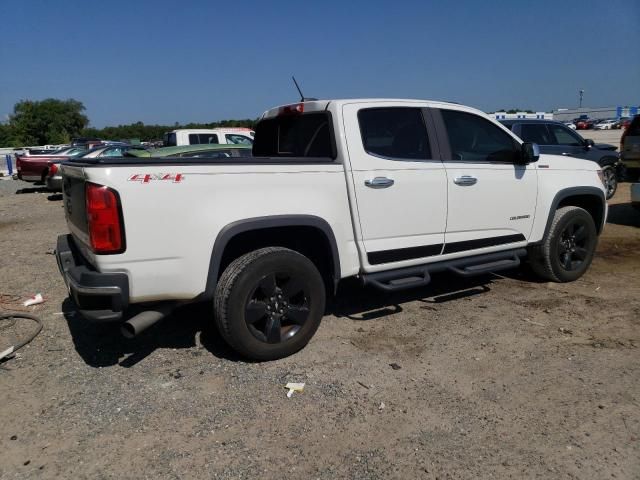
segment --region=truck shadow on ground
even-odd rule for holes
[[[51,193],[51,191],[45,186],[40,186],[42,187],[37,186],[39,184],[33,184],[36,185],[36,186],[18,189],[15,193],[18,195],[23,194],[28,194],[47,193]],[[43,185],[45,184],[40,184]]]
[[[490,292],[489,286],[494,278],[490,275],[484,275],[476,277],[464,278],[449,273],[440,273],[435,275],[433,281],[428,286],[390,293],[380,291],[372,287],[362,287],[359,281],[355,279],[349,279],[342,282],[337,294],[329,303],[326,314],[332,314],[339,318],[345,318],[356,321],[368,321],[403,312],[402,304],[417,301],[424,303],[424,308],[429,310],[429,305],[443,303]]]
[[[124,338],[120,331],[120,323],[93,324],[89,322],[76,312],[74,304],[67,298],[62,305],[75,348],[87,365],[94,367],[104,367],[116,365],[127,368],[135,365],[160,348],[180,349],[196,347],[200,345],[217,357],[232,360],[242,359],[231,350],[215,331],[209,304],[193,304],[178,308],[167,318],[153,326],[136,338],[130,339]]]
[[[168,317],[134,339],[125,339],[120,332],[119,323],[109,324],[92,324],[76,312],[73,303],[67,298],[62,305],[75,348],[86,364],[93,367],[105,367],[118,365],[125,368],[133,367],[158,349],[188,349],[201,346],[216,357],[232,361],[247,361],[232,350],[215,330],[210,303],[193,304],[181,307]],[[438,274],[434,282],[428,286],[394,293],[381,292],[369,287],[364,289],[356,279],[346,280],[341,284],[336,296],[329,300],[325,314],[353,321],[371,321],[404,311],[402,304],[416,301],[424,303],[424,310],[434,309],[433,305],[490,292],[489,285],[495,280],[495,276],[487,275],[471,278],[462,278],[447,274]]]

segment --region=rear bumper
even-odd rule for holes
[[[49,190],[59,192],[57,191],[62,191],[62,177],[60,176],[54,176],[52,177],[47,177],[46,180],[46,185],[48,189]]]
[[[26,175],[22,172],[18,172],[17,175],[19,180],[21,180],[29,182],[37,182],[41,180],[41,177],[34,175]]]
[[[623,158],[623,162],[625,166],[629,169],[629,168],[633,168],[635,169],[640,168],[640,157],[636,158]]]
[[[640,143],[637,142],[635,138],[633,138],[634,142],[630,143],[631,139],[627,138],[622,149],[620,156],[622,161],[627,168],[640,168]]]
[[[59,235],[57,240],[56,255],[58,266],[69,291],[69,295],[76,305],[79,312],[88,320],[98,322],[108,322],[121,320],[124,312],[129,305],[129,284],[127,275],[123,273],[102,273],[95,270],[91,265],[86,262],[79,252],[71,235]]]

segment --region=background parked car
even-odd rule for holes
[[[500,122],[512,131],[526,142],[532,142],[538,144],[542,153],[571,156],[597,162],[603,170],[607,192],[607,199],[611,198],[615,193],[618,181],[623,175],[622,166],[619,161],[619,154],[615,151],[617,147],[609,144],[595,144],[592,140],[583,138],[576,132],[559,122],[548,120],[520,119],[522,120],[504,120]]]
[[[81,137],[77,137],[79,138],[73,138],[71,144],[72,147],[75,146],[90,148],[93,146],[100,144],[103,140],[96,138]]]
[[[609,119],[607,120],[603,120],[599,122],[595,125],[595,129],[602,130],[606,130],[613,129],[613,126],[616,124],[617,120],[613,119]]]
[[[110,157],[122,157],[124,153],[130,150],[145,150],[144,147],[124,144],[112,144],[108,145],[103,145],[93,148],[78,155],[72,158],[79,159]],[[52,191],[62,191],[62,177],[59,166],[62,162],[67,160],[67,158],[64,159],[51,161],[48,166],[46,177],[46,184],[48,189]]]
[[[575,122],[576,128],[578,130],[584,130],[589,129],[589,121],[586,119],[580,119]]]
[[[50,163],[57,161],[63,161],[86,152],[86,149],[81,147],[70,147],[64,149],[44,154],[33,154],[29,151],[23,155],[16,155],[16,167],[18,178],[25,181],[34,182],[45,182]]]
[[[576,130],[576,126],[574,122],[564,122],[563,124],[567,127],[573,130]]]
[[[176,146],[184,146],[202,144],[229,144],[252,145],[254,132],[248,128],[235,127],[235,128],[197,129],[179,129],[164,133],[163,146],[167,147]]]
[[[623,132],[622,134],[620,148],[622,164],[624,164],[628,176],[631,181],[638,181],[640,178],[640,115],[636,115]]]
[[[143,151],[137,150],[129,150],[125,156],[146,157],[163,157],[194,158],[227,158],[252,157],[252,146],[248,145],[229,145],[212,144],[210,145],[193,145],[173,147],[167,147]]]

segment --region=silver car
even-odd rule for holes
[[[102,145],[89,150],[85,153],[74,157],[74,160],[78,159],[110,157],[122,157],[124,153],[132,149],[137,149],[144,150],[144,148],[140,146],[134,146],[126,144],[112,144],[110,145]],[[46,178],[46,183],[48,190],[56,192],[62,191],[62,175],[59,167],[61,163],[52,163],[49,168]]]

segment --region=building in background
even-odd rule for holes
[[[617,119],[621,117],[631,117],[638,114],[639,106],[634,106],[630,107],[626,106],[613,106],[611,107],[589,108],[589,107],[566,109],[558,109],[553,111],[554,119],[561,121],[570,121],[581,116],[585,115],[589,118],[600,119],[606,119],[613,118]]]
[[[554,114],[545,112],[538,112],[532,113],[524,112],[508,113],[504,111],[500,111],[489,114],[498,120],[504,120],[527,119],[545,119],[549,120],[554,118]]]

